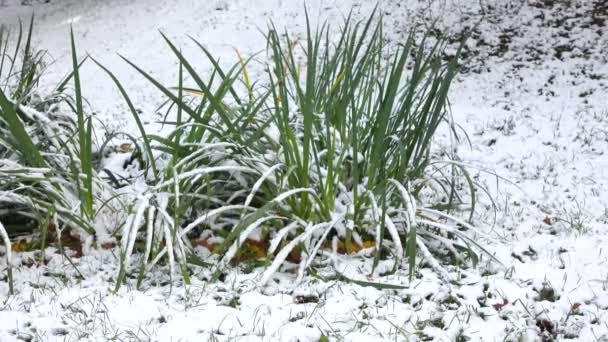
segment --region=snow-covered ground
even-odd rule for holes
[[[532,341],[551,340],[608,341],[608,73],[608,5],[602,0],[551,1],[547,0],[436,1],[386,0],[379,3],[391,41],[398,42],[413,24],[436,21],[439,29],[449,34],[477,25],[466,47],[470,61],[451,92],[452,114],[471,139],[457,145],[458,155],[487,187],[498,210],[494,211],[486,197],[475,223],[488,234],[478,239],[505,264],[504,268],[482,262],[477,269],[448,268],[460,281],[460,285],[442,284],[430,269],[422,267],[410,284],[406,271],[373,280],[402,286],[406,289],[381,290],[342,281],[322,280],[311,276],[295,289],[286,280],[261,289],[256,283],[261,274],[231,271],[222,283],[206,283],[204,272],[194,278],[191,288],[148,283],[142,292],[124,286],[117,294],[110,292],[117,272],[117,256],[108,249],[73,259],[85,279],[81,281],[68,261],[56,256],[44,267],[33,266],[28,252],[16,257],[16,295],[10,297],[5,279],[0,281],[0,341],[27,340],[112,340],[191,341],[210,340],[319,341],[323,335],[331,340],[362,341],[432,340],[437,341]],[[35,46],[49,51],[52,60],[41,88],[52,86],[69,70],[69,27],[73,24],[79,51],[89,53],[116,73],[144,114],[152,131],[160,94],[115,54],[123,54],[169,85],[177,83],[177,64],[158,33],[159,28],[183,47],[185,54],[194,58],[198,53],[186,35],[195,37],[228,63],[236,60],[235,46],[245,56],[265,49],[262,31],[270,19],[299,37],[304,33],[303,2],[283,0],[183,1],[173,0],[69,0],[33,1],[33,6],[20,6],[21,1],[7,0],[0,7],[0,23],[14,25],[20,17],[26,20],[33,9],[36,14]],[[100,70],[91,63],[84,65],[82,84],[91,107],[110,127],[135,127],[115,87]],[[366,17],[374,7],[374,2],[350,0],[336,1],[312,0],[306,3],[313,18],[338,24],[352,7],[357,17]],[[340,270],[352,279],[367,280],[371,264],[362,256],[340,258]],[[438,136],[438,148],[447,146],[447,136]],[[203,72],[209,65],[197,65]]]

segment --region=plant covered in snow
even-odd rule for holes
[[[192,39],[213,66],[211,76],[205,80],[169,39],[165,39],[179,61],[179,87],[167,88],[131,61],[126,61],[163,92],[174,109],[176,119],[164,122],[175,127],[169,137],[151,137],[153,149],[162,151],[168,162],[159,176],[160,181],[145,194],[139,208],[148,208],[148,219],[138,210],[123,236],[125,256],[130,256],[139,229],[145,229],[147,239],[144,263],[148,260],[152,238],[165,239],[172,231],[175,257],[184,261],[191,231],[202,227],[202,236],[218,242],[220,258],[218,270],[229,263],[243,244],[250,238],[263,241],[270,264],[261,280],[264,284],[290,256],[297,255],[298,278],[323,255],[330,258],[342,243],[347,252],[361,249],[366,241],[373,241],[375,264],[380,260],[382,248],[388,248],[397,268],[407,259],[411,276],[419,253],[446,280],[451,280],[434,254],[449,255],[461,262],[470,256],[475,264],[478,257],[474,249],[483,250],[464,230],[475,231],[471,225],[438,209],[459,207],[468,197],[473,210],[475,202],[475,184],[460,164],[431,153],[432,137],[440,124],[453,125],[447,112],[447,96],[450,84],[457,73],[459,52],[447,62],[441,58],[445,43],[439,40],[429,47],[426,38],[417,43],[412,34],[395,52],[385,46],[381,20],[373,15],[365,22],[346,20],[337,41],[330,40],[327,25],[314,30],[308,21],[306,41],[297,43],[271,25],[267,34],[266,78],[252,82],[246,66],[252,61],[241,58],[229,69],[223,69],[209,50]],[[184,73],[195,82],[196,88],[183,87]],[[148,198],[164,198],[161,208],[151,205]],[[468,184],[468,192],[456,187],[464,178]],[[153,233],[158,225],[166,227],[164,232]],[[170,242],[159,255],[167,251],[171,260]]]
[[[94,150],[92,144],[92,118],[84,114],[78,74],[79,65],[74,51],[74,69],[49,97],[41,98],[35,91],[43,69],[42,53],[33,51],[31,44],[34,21],[33,16],[27,32],[20,26],[16,39],[11,46],[11,32],[2,25],[0,29],[0,137],[0,220],[3,224],[3,234],[24,234],[40,228],[45,231],[52,227],[60,234],[64,228],[78,234],[90,244],[94,238],[99,238],[106,220],[101,214],[112,206],[113,190],[106,181],[98,177],[94,163]],[[74,80],[75,96],[68,96],[66,90],[67,83]],[[74,114],[65,114],[65,108],[71,109]]]
[[[72,37],[73,73],[59,86],[53,103],[38,109],[23,105],[28,92],[1,93],[1,170],[0,222],[3,208],[45,222],[38,213],[59,217],[61,226],[80,228],[87,236],[112,234],[120,240],[120,267],[117,290],[131,271],[135,259],[139,264],[139,283],[155,265],[167,262],[172,276],[178,265],[186,284],[193,257],[198,258],[193,246],[201,242],[215,252],[215,277],[251,244],[257,248],[253,259],[262,259],[267,265],[260,283],[267,283],[286,261],[297,264],[297,282],[309,268],[318,265],[337,265],[336,255],[373,247],[374,268],[389,255],[394,269],[407,267],[411,278],[419,255],[446,281],[452,281],[440,262],[447,257],[462,263],[469,259],[475,264],[482,248],[470,235],[476,228],[446,211],[464,208],[474,211],[476,185],[462,165],[432,151],[433,138],[439,126],[444,124],[456,136],[447,107],[448,90],[459,69],[460,49],[449,59],[442,58],[446,42],[413,35],[391,52],[385,42],[381,18],[374,15],[362,23],[347,17],[336,40],[330,38],[330,27],[323,25],[314,29],[308,20],[306,40],[298,41],[270,25],[266,35],[267,55],[255,60],[265,65],[265,74],[253,81],[247,69],[253,59],[240,59],[228,70],[199,42],[192,39],[213,67],[209,78],[197,73],[193,65],[168,38],[163,37],[179,61],[179,86],[167,87],[132,62],[124,59],[165,95],[169,109],[164,124],[174,127],[168,136],[147,133],[134,106],[116,75],[94,60],[117,85],[139,127],[141,138],[136,143],[142,163],[144,181],[121,190],[135,200],[118,224],[110,227],[102,211],[115,201],[116,176],[108,169],[109,180],[99,176],[92,140],[92,118],[83,111],[75,43]],[[69,104],[76,116],[68,116],[57,110],[57,102]],[[74,97],[63,96],[70,80],[74,85]],[[193,88],[184,87],[186,77],[194,82]]]

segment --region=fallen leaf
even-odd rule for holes
[[[118,152],[126,153],[134,151],[133,150],[132,145],[128,143],[123,143],[125,144],[121,144],[118,148]]]
[[[24,252],[31,251],[32,249],[32,244],[24,240],[17,242],[12,244],[11,249],[14,252]]]

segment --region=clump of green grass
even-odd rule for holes
[[[17,36],[13,38],[8,28],[0,27],[0,129],[0,219],[11,234],[31,232],[38,229],[48,213],[55,213],[61,229],[77,230],[85,235],[95,236],[100,230],[95,221],[97,214],[111,206],[111,199],[114,195],[110,186],[97,176],[92,143],[92,118],[84,113],[79,74],[79,68],[85,60],[77,61],[75,42],[72,36],[73,71],[60,82],[55,90],[48,95],[42,96],[37,93],[37,84],[43,69],[43,52],[34,52],[31,41],[34,21],[32,16],[28,31],[24,32],[20,24]],[[66,109],[72,109],[75,115],[65,114]],[[73,95],[67,90],[73,81]],[[12,55],[6,54],[14,48]]]
[[[536,298],[534,299],[537,301],[545,301],[554,302],[560,298],[559,294],[557,294],[555,289],[553,288],[551,284],[547,282],[543,282],[542,287],[539,289],[534,288],[534,290],[537,294]]]
[[[250,234],[256,231],[267,241],[271,263],[261,281],[266,283],[295,249],[301,253],[298,280],[314,264],[323,248],[336,251],[337,242],[344,241],[348,249],[370,239],[375,241],[375,266],[380,261],[383,245],[391,251],[395,270],[405,259],[412,277],[418,254],[447,281],[452,280],[435,255],[448,253],[460,262],[469,259],[475,264],[484,250],[466,231],[477,231],[470,223],[445,212],[467,204],[470,211],[474,210],[476,184],[460,164],[432,153],[433,136],[441,124],[454,127],[447,112],[447,98],[450,85],[457,73],[460,49],[448,62],[441,58],[446,42],[440,40],[430,44],[428,36],[416,41],[414,34],[392,51],[385,44],[381,18],[373,14],[367,21],[358,22],[348,17],[335,40],[326,24],[314,29],[307,19],[307,35],[303,43],[294,43],[287,32],[279,32],[271,23],[267,35],[266,75],[253,83],[246,68],[251,61],[242,59],[225,70],[202,44],[192,39],[212,66],[211,76],[205,78],[196,72],[193,65],[169,39],[163,37],[179,61],[178,86],[173,88],[164,85],[125,57],[128,62],[166,96],[177,120],[165,119],[164,124],[176,127],[167,138],[141,133],[152,142],[146,148],[160,151],[170,159],[155,186],[151,187],[123,237],[123,249],[126,256],[130,255],[139,229],[146,227],[146,251],[143,264],[153,265],[166,253],[185,260],[189,242],[185,237],[197,230],[204,230],[203,235],[223,238],[217,271],[227,265]],[[153,241],[166,244],[149,263]],[[429,198],[447,198],[443,203],[428,203],[428,191],[435,194]],[[197,88],[183,87],[185,74]]]
[[[0,86],[5,93],[10,86],[15,97],[24,101],[29,99],[38,83],[44,64],[43,63],[44,51],[35,51],[32,46],[32,36],[34,24],[34,16],[32,16],[27,30],[23,28],[23,24],[20,20],[17,35],[13,49],[9,50],[11,35],[10,30],[2,24],[0,27]]]
[[[105,239],[109,229],[101,226],[97,219],[104,211],[112,210],[116,196],[109,184],[97,176],[92,140],[92,118],[84,113],[79,74],[79,68],[86,59],[77,60],[75,42],[72,34],[72,44],[73,70],[47,96],[37,93],[37,86],[44,69],[44,51],[35,51],[32,45],[34,21],[33,16],[26,31],[20,23],[16,36],[6,27],[0,25],[0,212],[1,232],[9,260],[11,248],[9,236],[13,235],[37,233],[40,228],[43,239],[41,246],[46,246],[46,233],[51,225],[60,234],[65,231],[79,234],[90,243],[102,233]],[[12,293],[12,280],[10,259],[8,264],[9,280]],[[74,115],[65,114],[66,109],[73,110]],[[68,92],[72,83],[74,93]]]
[[[167,97],[167,116],[163,123],[173,128],[166,137],[147,133],[133,103],[116,75],[93,59],[118,87],[139,128],[147,188],[143,191],[127,188],[127,194],[135,199],[116,229],[121,241],[117,290],[125,282],[135,260],[139,263],[138,286],[152,267],[166,260],[172,277],[178,268],[185,283],[189,283],[189,264],[206,264],[194,258],[191,242],[192,235],[220,240],[214,267],[216,280],[253,233],[262,238],[268,266],[260,282],[267,283],[291,255],[297,255],[299,282],[310,267],[322,264],[336,264],[338,245],[343,243],[347,253],[371,245],[374,249],[374,269],[387,256],[393,263],[393,271],[407,267],[412,278],[419,255],[446,281],[453,281],[440,262],[447,254],[453,261],[476,263],[483,249],[469,234],[477,230],[468,221],[449,214],[449,210],[464,209],[474,212],[477,186],[461,164],[433,152],[433,137],[442,124],[455,134],[447,106],[449,88],[458,71],[459,49],[449,61],[441,58],[447,42],[412,35],[395,47],[386,46],[381,17],[374,14],[360,23],[349,16],[334,37],[328,24],[313,28],[307,17],[305,41],[295,43],[287,32],[280,32],[271,24],[266,35],[267,54],[254,60],[264,64],[266,72],[257,79],[250,78],[248,67],[255,57],[245,59],[237,52],[238,61],[229,68],[222,68],[217,58],[198,41],[191,39],[212,67],[209,77],[202,77],[174,43],[162,35],[179,62],[177,88],[164,85],[125,57],[127,62]],[[4,221],[3,208],[40,222],[54,212],[63,226],[75,227],[90,235],[98,233],[97,217],[116,197],[109,182],[98,176],[94,153],[92,118],[84,112],[79,70],[84,59],[79,62],[73,32],[71,38],[73,70],[45,106],[32,107],[24,104],[35,88],[38,65],[30,50],[32,21],[25,47],[23,69],[12,93],[0,92],[0,194],[0,221]],[[56,103],[66,103],[75,116],[61,115]],[[9,40],[0,33],[0,51],[6,51]],[[135,258],[138,239],[144,239],[141,257]],[[194,85],[186,88],[184,80],[189,78]],[[64,95],[73,84],[73,96]],[[18,59],[10,58],[11,70]]]
[[[447,217],[440,213],[417,205],[418,195],[428,182],[449,183],[450,177],[429,177],[427,170],[442,162],[430,153],[432,138],[440,124],[448,122],[446,103],[449,87],[458,69],[457,63],[459,52],[447,64],[440,57],[446,42],[438,41],[428,49],[425,36],[417,45],[413,35],[389,54],[384,38],[381,19],[375,22],[373,14],[367,22],[353,23],[348,17],[336,43],[332,44],[325,25],[313,32],[308,21],[306,42],[300,52],[305,58],[305,66],[298,64],[295,50],[287,33],[280,34],[273,26],[267,36],[272,58],[269,74],[272,103],[266,109],[280,133],[274,146],[279,158],[293,172],[284,180],[288,188],[310,188],[317,196],[302,193],[298,199],[292,198],[290,204],[295,214],[306,221],[327,221],[342,212],[341,224],[329,226],[349,245],[353,236],[359,241],[367,236],[373,236],[376,242],[375,266],[378,262],[386,233],[391,240],[391,248],[396,267],[406,253],[412,277],[417,252],[421,252],[436,270],[447,276],[428,251],[429,244],[443,237],[437,232],[461,234],[438,221]],[[461,255],[455,250],[473,241],[462,235],[463,245],[444,240],[442,244]],[[452,197],[453,188],[447,186],[445,197]],[[256,146],[261,150],[273,142],[269,140],[267,145]],[[426,217],[419,216],[423,211]]]

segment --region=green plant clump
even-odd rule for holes
[[[269,262],[261,282],[266,283],[287,259],[299,263],[298,282],[310,267],[337,252],[340,243],[348,253],[373,244],[375,268],[388,252],[394,268],[407,267],[412,278],[419,255],[446,281],[452,280],[439,261],[446,256],[462,262],[469,257],[475,265],[482,247],[467,233],[476,229],[447,211],[465,206],[472,212],[475,206],[475,183],[461,164],[432,152],[433,137],[442,124],[455,134],[447,108],[449,87],[458,73],[460,49],[451,58],[445,59],[446,41],[410,35],[402,44],[387,46],[381,18],[373,14],[361,23],[348,16],[336,36],[327,24],[313,28],[307,16],[306,39],[300,42],[270,24],[266,36],[267,48],[264,56],[238,59],[229,69],[221,67],[218,59],[198,41],[191,39],[212,66],[209,76],[200,75],[176,45],[163,35],[179,63],[177,87],[166,86],[133,62],[122,57],[166,97],[167,115],[162,123],[173,128],[165,137],[147,132],[121,82],[112,72],[94,60],[119,88],[139,128],[146,189],[132,187],[130,196],[137,199],[114,234],[121,239],[120,268],[116,289],[124,283],[131,269],[137,240],[143,239],[142,254],[139,258],[139,284],[153,265],[167,261],[172,275],[177,263],[186,284],[193,259],[192,236],[205,235],[219,240],[216,276],[232,261],[254,231],[265,242],[259,247]],[[71,103],[77,122],[64,134],[46,132],[39,117],[25,117],[21,104],[25,97],[21,91],[0,98],[2,106],[0,126],[6,139],[0,140],[0,190],[19,198],[7,205],[28,205],[23,213],[48,212],[54,206],[65,224],[74,223],[90,234],[96,233],[91,223],[113,194],[108,181],[97,176],[100,166],[94,163],[92,120],[83,110],[75,43],[72,36],[73,72],[57,92],[63,95],[67,83],[73,80],[75,94]],[[261,63],[266,71],[252,81],[248,68],[253,63]],[[81,210],[64,212],[76,200]],[[54,149],[50,144],[56,139],[62,139]],[[194,86],[184,87],[185,78]],[[41,117],[54,114],[47,110]]]
[[[73,71],[63,79],[51,93],[43,98],[36,91],[44,67],[42,51],[34,51],[31,44],[34,21],[33,16],[26,31],[20,23],[15,40],[9,28],[0,25],[0,223],[0,232],[4,236],[8,257],[11,249],[9,236],[31,233],[39,229],[44,233],[53,226],[58,237],[63,230],[79,233],[84,238],[88,236],[97,237],[97,220],[101,213],[114,205],[112,200],[114,196],[112,187],[97,175],[98,166],[93,163],[95,153],[92,144],[92,117],[84,114],[78,71],[84,60],[77,62],[75,45],[72,37],[72,49],[74,60]],[[74,95],[69,94],[66,89],[72,80],[74,84]],[[75,115],[66,114],[72,111]]]

